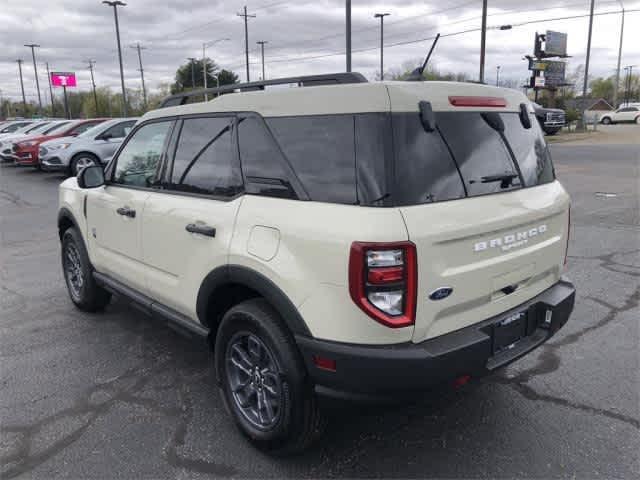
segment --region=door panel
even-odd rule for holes
[[[141,219],[145,201],[149,195],[148,191],[120,187],[110,185],[89,190],[87,197],[87,218],[89,245],[92,252],[94,267],[99,271],[109,275],[133,288],[144,291],[145,287],[144,272],[142,261],[142,248],[140,239]],[[129,215],[124,214],[122,209],[128,209]]]
[[[203,279],[213,269],[226,263],[237,213],[242,201],[242,197],[229,202],[205,198],[153,192],[146,200],[142,219],[143,257],[147,281],[147,289],[152,298],[196,320],[195,308],[198,290]],[[215,228],[215,236],[189,232],[186,227],[191,224]]]

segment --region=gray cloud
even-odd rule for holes
[[[37,52],[41,86],[46,85],[45,62],[54,70],[77,71],[80,89],[90,88],[89,73],[83,60],[96,59],[96,84],[119,89],[119,76],[112,10],[97,0],[61,0],[54,2],[39,0],[0,0],[0,88],[3,94],[17,99],[20,92],[15,58],[24,58],[25,89],[30,98],[35,98],[35,84],[30,52],[23,44],[35,42],[43,45]],[[152,89],[164,82],[171,82],[177,67],[189,57],[200,57],[203,42],[225,37],[232,39],[214,46],[206,53],[223,67],[232,69],[244,77],[244,36],[242,19],[236,16],[245,2],[201,0],[179,1],[131,0],[119,13],[127,87],[136,88],[140,85],[136,51],[129,47],[138,41],[147,48],[143,53],[146,81]],[[260,69],[256,40],[266,40],[267,77],[344,70],[344,2],[340,0],[299,1],[247,0],[249,12],[257,15],[249,21],[252,78],[258,78]],[[390,45],[479,27],[481,2],[466,0],[411,2],[396,0],[377,2],[353,0],[353,67],[372,79],[378,68],[378,24],[372,14],[379,11],[390,12],[385,25],[385,67],[396,68],[409,61],[418,62],[428,50],[431,40],[394,46]],[[586,46],[587,18],[521,25],[507,31],[490,30],[488,34],[487,53],[488,78],[492,80],[496,65],[501,65],[502,78],[523,79],[528,75],[522,57],[531,51],[535,30],[555,29],[569,33],[570,66],[583,64]],[[589,0],[552,0],[536,3],[520,0],[491,0],[489,25],[514,24],[540,19],[586,14]],[[480,36],[479,31],[442,38],[434,56],[434,62],[443,70],[465,72],[477,78]],[[610,75],[616,65],[620,15],[596,17],[594,29],[592,72],[596,75]],[[623,64],[640,64],[640,13],[628,13]],[[614,11],[619,8],[617,0],[598,0],[597,12]],[[640,8],[640,2],[624,0],[627,9]]]

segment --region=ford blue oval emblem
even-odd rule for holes
[[[444,299],[448,297],[453,291],[453,288],[447,287],[441,287],[431,293],[429,296],[430,299],[435,301]]]

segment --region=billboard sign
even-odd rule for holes
[[[77,87],[75,72],[51,72],[51,85],[55,87]]]
[[[565,84],[565,72],[566,66],[565,62],[561,61],[545,61],[546,66],[544,70],[544,74],[545,78],[546,86],[551,86],[551,87],[563,85]]]
[[[545,37],[545,47],[544,52],[545,56],[558,56],[563,57],[567,55],[567,34],[553,31],[547,31]]]

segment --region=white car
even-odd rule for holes
[[[58,221],[63,275],[72,302],[81,310],[94,312],[106,308],[113,292],[178,329],[209,339],[221,398],[242,433],[257,447],[277,454],[304,449],[320,433],[323,422],[318,399],[323,396],[356,400],[414,398],[435,385],[467,382],[515,361],[549,340],[567,321],[574,307],[575,288],[563,275],[569,237],[569,196],[556,177],[546,142],[528,99],[517,90],[457,82],[367,82],[360,74],[348,73],[265,81],[262,86],[297,83],[300,87],[256,90],[256,83],[209,89],[224,93],[211,101],[164,108],[144,114],[105,169],[92,165],[60,184]],[[179,104],[190,92],[167,99]]]
[[[109,120],[92,127],[76,137],[64,137],[51,140],[41,143],[39,151],[39,160],[41,168],[45,171],[64,171],[75,176],[81,168],[91,165],[104,165],[113,154],[136,123],[137,119],[132,117]]]
[[[640,125],[640,106],[625,106],[627,107],[622,107],[612,112],[608,112],[603,115],[601,119],[601,123],[606,124],[612,124],[626,122],[634,122]]]
[[[25,128],[34,123],[34,120],[20,120],[16,121],[11,121],[4,124],[0,127],[0,140],[19,131],[20,130]]]

